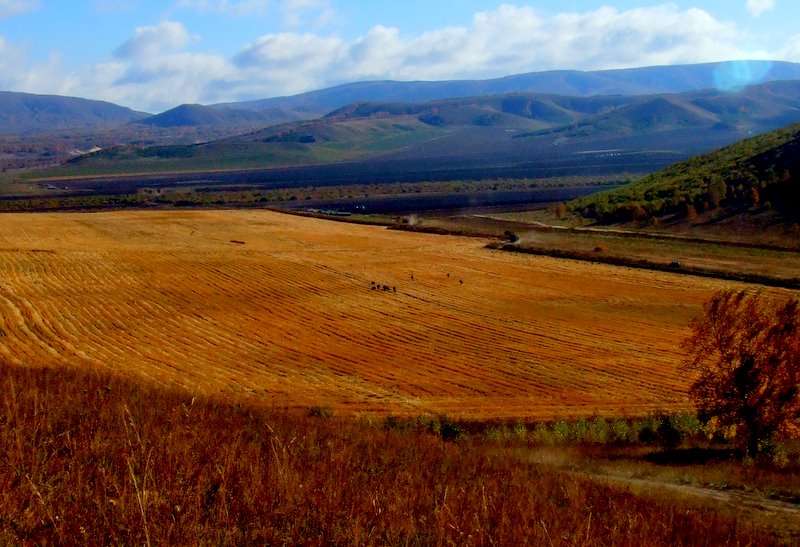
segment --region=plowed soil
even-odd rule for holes
[[[485,250],[483,240],[402,232],[259,211],[160,211],[83,214],[33,214],[0,216],[0,358],[24,365],[71,365],[112,369],[198,392],[245,395],[270,404],[291,406],[322,405],[338,411],[389,412],[400,414],[444,413],[457,417],[569,418],[597,413],[628,415],[688,408],[686,392],[690,380],[677,369],[682,358],[680,342],[688,333],[688,322],[714,290],[736,285],[716,280]]]

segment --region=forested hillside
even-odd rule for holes
[[[574,201],[570,205],[571,210],[603,224],[633,221],[656,223],[661,219],[668,217],[691,219],[702,212],[717,212],[719,216],[759,210],[770,210],[778,214],[783,221],[795,223],[800,215],[800,195],[798,179],[800,172],[800,123],[785,128],[745,140],[712,153],[694,158],[648,176],[627,186]]]

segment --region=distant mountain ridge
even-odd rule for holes
[[[485,80],[421,81],[408,82],[394,81],[378,81],[350,83],[291,96],[233,103],[210,105],[214,108],[231,108],[261,111],[282,112],[287,118],[302,119],[316,118],[355,102],[385,101],[422,102],[444,99],[516,93],[535,93],[582,97],[598,95],[649,95],[663,93],[676,93],[713,88],[727,90],[771,81],[800,79],[800,64],[768,61],[727,61],[713,63],[592,71],[563,70],[530,73]]]
[[[148,114],[106,102],[79,98],[0,91],[0,135],[42,132],[57,129],[68,129],[82,131],[115,127],[146,118]]]
[[[520,139],[545,136],[562,142],[593,138],[621,137],[687,129],[734,132],[746,135],[775,129],[800,120],[800,80],[774,82],[749,86],[736,92],[728,92],[710,89],[683,93],[636,96],[598,96],[582,97],[521,93],[440,100],[418,103],[388,102],[358,102],[336,110],[319,120],[331,122],[373,118],[414,117],[423,123],[444,128],[451,126],[493,126],[522,131],[509,138]],[[310,132],[307,121],[301,131]]]
[[[267,125],[273,121],[264,113],[255,111],[229,108],[212,108],[197,104],[184,104],[159,114],[138,121],[138,123],[160,127],[182,127],[243,125],[260,126]]]
[[[485,80],[425,81],[406,82],[394,81],[355,82],[287,97],[208,105],[182,105],[153,116],[110,103],[78,98],[0,91],[0,135],[33,133],[64,129],[88,130],[111,128],[138,121],[156,127],[211,127],[234,128],[238,125],[250,129],[255,123],[264,126],[317,118],[356,102],[420,102],[469,97],[530,93],[575,97],[648,95],[714,89],[731,89],[747,85],[782,80],[800,80],[800,64],[768,61],[730,61],[715,63],[650,67],[586,72],[571,70],[538,72]]]

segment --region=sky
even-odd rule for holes
[[[154,114],[184,103],[212,104],[290,95],[354,81],[480,79],[547,70],[592,70],[746,59],[800,61],[800,3],[796,0],[727,0],[654,2],[615,0],[602,3],[579,0],[542,1],[420,0],[0,0],[0,90],[73,96],[104,100]]]

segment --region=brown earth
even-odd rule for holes
[[[346,224],[263,211],[162,211],[82,214],[29,214],[0,216],[0,358],[27,365],[71,365],[103,368],[144,376],[166,385],[180,385],[193,392],[237,394],[279,406],[320,405],[343,411],[419,414],[430,412],[473,418],[504,417],[547,418],[605,414],[629,415],[686,408],[689,379],[678,371],[681,339],[688,333],[688,322],[713,291],[734,283],[543,257],[518,255],[486,250],[484,240],[391,231],[380,227]]]

